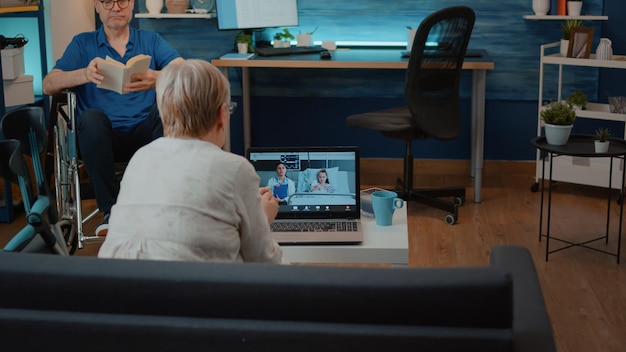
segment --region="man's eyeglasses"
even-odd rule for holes
[[[228,104],[228,110],[229,114],[233,114],[237,107],[237,103],[233,102],[229,103]]]
[[[99,1],[104,9],[109,10],[113,9],[114,6],[116,2],[117,4],[120,9],[124,9],[128,7],[131,1],[132,0],[99,0]]]

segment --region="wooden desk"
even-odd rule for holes
[[[408,233],[407,208],[406,203],[403,208],[395,210],[393,218],[393,224],[389,226],[377,226],[374,218],[361,217],[361,222],[364,233],[364,242],[357,245],[307,245],[281,246],[284,260],[295,263],[366,263],[408,265]]]
[[[319,58],[319,54],[267,57],[258,57],[248,60],[228,60],[216,59],[212,60],[212,64],[223,69],[224,74],[228,77],[228,68],[235,67],[242,69],[243,119],[244,141],[244,148],[247,149],[251,144],[250,119],[250,91],[249,68],[298,68],[321,69],[407,69],[409,59],[401,57],[401,50],[393,49],[339,49],[333,52],[331,60],[323,60]],[[483,169],[485,105],[486,71],[494,69],[494,63],[485,50],[483,57],[469,57],[464,60],[463,69],[472,70],[471,131],[472,163],[471,174],[474,178],[474,201],[478,204],[481,200],[482,170]],[[230,150],[230,141],[228,133],[225,148]]]

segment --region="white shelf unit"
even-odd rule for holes
[[[216,15],[215,12],[209,12],[204,14],[194,13],[173,14],[167,13],[152,14],[148,13],[139,13],[135,14],[135,18],[152,18],[156,19],[179,18],[188,18],[208,19],[215,18]]]
[[[543,99],[544,65],[558,65],[558,81],[557,100],[562,100],[562,79],[564,66],[571,66],[599,68],[626,69],[626,56],[620,55],[614,55],[612,60],[596,60],[593,53],[589,59],[563,57],[558,51],[560,42],[545,44],[541,46],[539,79],[538,120],[537,135],[541,135],[542,122],[540,115]],[[607,172],[611,158],[593,158],[561,156],[554,159],[553,180],[608,188]],[[626,136],[626,114],[611,113],[608,104],[596,103],[588,103],[585,110],[577,109],[576,114],[578,118],[583,118],[608,121],[617,121],[625,123],[625,128],[624,132]],[[623,166],[623,160],[613,158],[613,176],[612,188],[619,189]],[[541,153],[537,150],[536,163],[536,181],[542,178],[542,166]],[[545,159],[545,176],[550,175],[549,160]],[[558,53],[548,53],[556,50]]]
[[[42,75],[47,74],[46,36],[43,9],[43,2],[37,5],[0,8],[0,18],[7,17],[16,17],[33,18],[37,19],[37,24],[39,35],[39,55]],[[11,185],[8,181],[0,179],[0,200],[5,204],[0,204],[0,222],[12,223],[14,216],[14,205],[19,204],[13,201]],[[0,69],[0,105],[0,118],[7,112],[6,103],[4,99],[4,83],[2,75],[2,70]],[[35,104],[43,106],[46,118],[48,116],[49,102],[49,98],[45,95],[41,98],[35,96]],[[2,60],[0,56],[0,67]],[[14,109],[14,106],[9,109]]]
[[[571,19],[588,20],[608,20],[608,16],[598,15],[586,15],[578,16],[556,15],[524,15],[523,18],[529,20],[567,20]]]

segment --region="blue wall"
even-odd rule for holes
[[[406,25],[416,27],[427,14],[444,7],[462,4],[470,6],[476,11],[477,19],[470,46],[487,49],[495,62],[495,69],[487,74],[485,157],[492,160],[535,160],[535,151],[528,142],[536,133],[539,60],[539,45],[560,40],[560,21],[532,21],[523,19],[523,15],[532,13],[531,0],[509,0],[505,2],[489,0],[392,0],[299,0],[300,27],[290,30],[306,32],[320,26],[315,35],[315,40],[336,40],[405,42]],[[390,70],[289,70],[268,69],[253,71],[252,137],[254,145],[351,144],[360,146],[364,157],[402,157],[403,143],[383,137],[374,131],[350,129],[345,126],[345,117],[351,114],[403,104],[403,72]],[[140,28],[156,30],[187,58],[213,59],[232,49],[236,31],[217,31],[215,19],[138,19]],[[565,95],[576,88],[586,91],[592,101],[604,102],[606,90],[615,95],[626,95],[626,70],[616,70],[585,68],[569,68],[565,70]],[[626,54],[626,35],[621,18],[626,11],[626,3],[622,0],[584,0],[583,13],[609,15],[609,21],[586,22],[595,30],[593,51],[601,36],[611,38],[615,54]],[[415,143],[414,154],[420,158],[469,159],[469,102],[471,75],[464,72],[462,86],[464,131],[458,138],[450,142],[427,141]],[[233,152],[243,153],[241,114],[241,109],[232,118]],[[548,70],[544,98],[556,97],[556,70]],[[240,100],[240,72],[231,68],[230,74],[234,101]],[[591,132],[600,122],[578,119],[574,132]],[[604,124],[616,131],[623,131],[623,123]],[[265,37],[271,37],[277,29],[265,31]],[[145,0],[137,0],[141,9]],[[22,27],[10,25],[12,31]],[[0,24],[7,31],[7,22]]]
[[[415,28],[425,16],[436,9],[465,3],[476,11],[477,20],[469,47],[486,48],[495,62],[495,70],[487,73],[485,157],[492,160],[534,160],[536,151],[528,142],[536,133],[539,60],[539,45],[557,41],[561,38],[560,21],[532,21],[523,19],[523,14],[532,14],[531,0],[511,0],[504,2],[489,0],[426,1],[404,0],[387,1],[379,0],[299,0],[300,26],[290,30],[295,33],[308,31],[320,26],[315,34],[315,40],[405,42],[407,24]],[[252,70],[252,142],[256,145],[311,145],[351,144],[360,146],[364,157],[401,157],[404,152],[402,142],[388,139],[373,131],[346,128],[344,120],[347,115],[403,104],[403,72],[368,70],[267,70]],[[214,58],[231,49],[236,31],[217,31],[214,20],[165,20],[143,19],[139,21],[140,27],[157,30],[187,57]],[[626,95],[623,84],[625,72],[608,72],[591,68],[567,68],[564,79],[564,95],[575,89],[585,90],[592,101],[603,101],[606,87],[616,94]],[[414,143],[414,153],[418,158],[469,159],[469,102],[471,75],[465,72],[463,79],[463,132],[456,140],[447,142],[425,141]],[[614,53],[626,53],[626,37],[620,27],[617,14],[624,13],[626,5],[621,0],[585,0],[583,13],[608,15],[613,21],[593,21],[585,23],[594,29],[594,51],[601,33],[613,40]],[[233,117],[233,151],[243,154],[243,143],[241,139],[241,112]],[[556,67],[547,68],[544,99],[556,98]],[[574,132],[591,133],[599,122],[579,119]],[[240,73],[232,68],[230,72],[234,100],[240,93]],[[623,124],[604,124],[618,131],[623,131]],[[271,37],[277,30],[266,30],[265,37]]]

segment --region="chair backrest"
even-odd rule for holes
[[[45,148],[46,138],[46,123],[44,117],[44,113],[42,107],[25,107],[6,113],[1,122],[0,130],[6,138],[15,139],[19,140],[22,145],[22,151],[31,156],[35,154],[39,154],[43,152]]]
[[[5,179],[18,185],[23,182],[24,188],[21,187],[23,198],[28,198],[23,200],[29,208],[34,198],[31,186],[30,177],[20,146],[20,142],[14,139],[0,140],[0,177]],[[25,190],[27,193],[23,194]]]
[[[435,138],[443,140],[455,138],[460,133],[459,84],[463,62],[475,19],[474,11],[470,8],[465,6],[454,6],[437,11],[426,17],[419,26],[414,39],[408,66],[405,87],[405,95],[408,107],[420,131],[418,135],[422,138]]]

